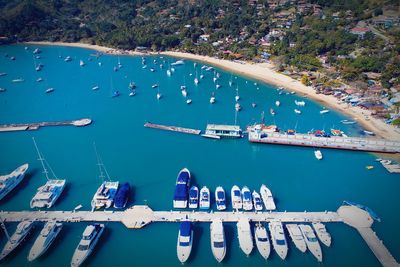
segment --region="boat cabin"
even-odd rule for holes
[[[223,137],[234,138],[241,138],[242,136],[242,131],[239,126],[233,125],[222,125],[212,124],[208,124],[205,132],[207,135],[211,135]]]

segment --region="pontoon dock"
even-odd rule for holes
[[[201,130],[186,128],[174,126],[170,126],[158,124],[154,124],[149,122],[145,122],[144,127],[158,129],[169,131],[179,132],[182,133],[198,135],[201,133]]]
[[[92,123],[92,120],[88,118],[84,118],[84,119],[66,121],[52,122],[39,122],[35,123],[13,124],[6,124],[0,125],[0,132],[17,131],[36,130],[40,128],[40,127],[51,126],[66,126],[68,125],[80,127],[86,126]]]

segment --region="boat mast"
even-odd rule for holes
[[[6,225],[5,225],[3,220],[0,216],[0,220],[1,228],[3,229],[8,240],[10,240],[10,236],[6,228]]]
[[[264,126],[265,116],[264,111],[262,111],[261,114],[261,122]]]
[[[99,154],[98,153],[97,148],[95,142],[92,144],[94,145],[94,149],[96,154],[98,164],[97,162],[97,164],[99,168],[100,175],[99,176],[102,180],[103,182],[105,179],[104,173],[105,172],[108,179],[109,180],[111,180],[107,171],[105,167]],[[104,169],[104,172],[103,171]]]
[[[38,159],[41,163],[43,169],[43,173],[45,173],[47,180],[50,180],[48,174],[48,172],[45,165],[45,160],[42,156],[39,150],[36,142],[34,137],[32,137],[33,142],[34,144],[39,158]]]

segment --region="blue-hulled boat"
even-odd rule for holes
[[[125,208],[126,205],[128,201],[130,193],[130,187],[129,183],[125,183],[121,186],[120,186],[116,194],[114,201],[114,208],[116,208],[120,209]]]
[[[198,208],[199,196],[199,190],[197,186],[193,186],[190,188],[189,195],[189,208],[193,208],[194,209]]]
[[[190,182],[190,178],[191,178],[190,172],[187,168],[183,168],[179,173],[176,181],[176,185],[174,194],[173,205],[174,208],[186,208],[187,206],[188,198],[188,194]]]

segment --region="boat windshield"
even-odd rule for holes
[[[240,191],[239,190],[235,190],[234,192],[234,196],[240,197]]]
[[[307,239],[311,242],[317,242],[317,239],[314,237],[307,237]]]
[[[285,240],[281,239],[277,239],[277,241],[276,239],[277,245],[285,245],[286,244]]]
[[[250,192],[244,192],[243,197],[243,199],[248,200],[250,200],[251,194],[250,196]]]
[[[223,248],[224,246],[224,242],[214,242],[213,244],[215,248]]]
[[[197,196],[197,191],[195,190],[190,190],[189,194],[191,198],[196,198]]]
[[[223,192],[219,191],[218,193],[217,191],[217,197],[222,200],[223,199],[225,198],[225,194]]]
[[[190,242],[180,242],[180,244],[179,242],[180,246],[189,246],[190,244]]]
[[[84,251],[89,249],[89,245],[79,245],[78,248],[78,250]]]
[[[258,240],[258,241],[263,242],[268,242],[268,238],[264,237],[264,238],[259,237]]]

